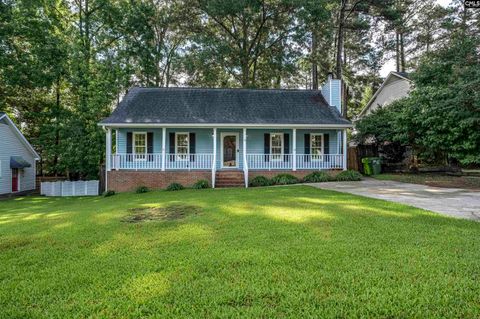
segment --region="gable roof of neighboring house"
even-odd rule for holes
[[[410,78],[408,73],[404,72],[397,72],[391,71],[387,76],[380,87],[375,93],[364,108],[362,110],[356,118],[360,118],[365,115],[365,114],[371,107],[373,103],[385,87],[391,80],[394,77],[411,82],[412,82]]]
[[[272,125],[276,124],[291,125],[331,125],[350,126],[351,124],[348,120],[344,119],[335,107],[328,104],[320,91],[306,90],[218,89],[196,88],[141,88],[137,87],[130,90],[118,106],[109,117],[101,121],[100,125],[117,124],[123,125],[132,124],[195,124],[199,125],[218,124],[245,124],[250,125],[257,124]]]
[[[5,119],[14,132],[17,136],[18,138],[24,145],[34,156],[36,160],[40,160],[40,156],[38,154],[28,141],[17,127],[13,122],[8,116],[5,112],[0,112],[0,121]]]

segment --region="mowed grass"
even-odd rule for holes
[[[168,318],[249,318],[414,317],[479,318],[480,311],[480,223],[449,218],[402,205],[302,186],[249,189],[189,190],[174,192],[159,191],[142,194],[121,194],[106,198],[54,198],[28,197],[0,202],[0,318],[136,318],[145,317]],[[169,219],[130,223],[125,221],[130,208],[165,207],[170,205],[197,207],[196,213]]]

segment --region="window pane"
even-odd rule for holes
[[[271,143],[272,147],[278,146],[279,147],[283,146],[282,145],[282,135],[278,134],[272,134],[271,137]]]
[[[189,147],[189,135],[187,134],[177,134],[176,137],[176,148],[175,153],[180,154],[176,157],[181,160],[186,160],[188,159]]]
[[[184,147],[188,146],[188,134],[178,134],[176,138],[177,138],[177,147],[179,147],[184,146]]]
[[[145,159],[145,155],[147,151],[146,144],[146,134],[134,134],[134,153],[137,154],[135,158],[138,159]]]
[[[279,160],[282,158],[281,155],[283,152],[283,134],[271,134],[271,148],[270,146],[271,152],[271,156],[272,160]]]
[[[282,152],[282,148],[280,147],[272,147],[272,154],[281,154]]]
[[[322,136],[320,135],[312,135],[311,140],[311,147],[314,148],[321,148],[322,146]]]
[[[321,160],[322,158],[322,135],[311,135],[311,150],[312,158],[316,160]]]

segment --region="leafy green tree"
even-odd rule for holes
[[[295,23],[295,17],[296,7],[288,0],[198,0],[191,6],[198,9],[199,19],[195,35],[192,39],[191,53],[195,56],[199,55],[203,62],[207,65],[211,65],[213,60],[215,64],[220,66],[219,85],[223,79],[228,79],[228,83],[234,83],[238,86],[245,87],[257,87],[259,74],[266,74],[273,70],[282,72],[280,68],[283,64],[277,62],[284,57],[284,47],[289,45],[289,41],[298,27]],[[208,79],[210,72],[202,68],[203,72],[197,75]],[[200,72],[198,69],[188,68],[188,73]],[[267,85],[270,86],[279,80],[272,78]]]
[[[399,142],[403,145],[411,145],[416,153],[422,158],[428,161],[437,161],[448,160],[452,162],[458,161],[463,165],[480,164],[480,96],[477,89],[480,84],[480,70],[479,41],[478,37],[465,36],[463,32],[454,35],[445,46],[434,53],[429,54],[420,64],[419,68],[413,76],[415,87],[410,96],[376,112],[357,123],[358,138],[361,142],[369,138],[379,143],[387,141]]]

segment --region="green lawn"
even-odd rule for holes
[[[444,317],[479,318],[480,311],[480,223],[453,219],[397,204],[301,186],[252,189],[162,191],[143,194],[122,194],[106,198],[52,198],[28,197],[0,202],[0,318],[101,318],[180,317],[184,318],[247,317],[255,318],[388,317]],[[167,219],[132,223],[129,208],[173,207],[176,214]],[[184,215],[182,209],[193,213]]]

